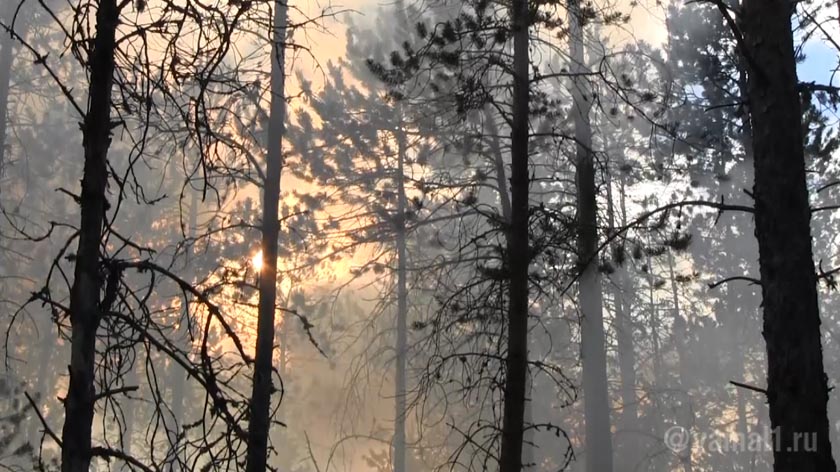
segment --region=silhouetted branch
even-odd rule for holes
[[[742,383],[730,380],[729,383],[737,387],[738,387],[767,395],[767,390],[757,387]]]
[[[59,447],[62,447],[62,442],[56,433],[52,430],[44,417],[41,413],[36,403],[27,391],[23,393],[35,412],[44,428],[44,433],[56,442]]]
[[[716,282],[709,283],[708,285],[709,289],[714,289],[723,284],[733,281],[747,281],[755,285],[761,286],[761,280],[750,277],[744,276],[733,276],[721,280]]]

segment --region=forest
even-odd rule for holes
[[[836,472],[840,441],[840,141],[840,1],[800,0],[0,0],[0,471],[123,472],[241,471],[246,472]]]

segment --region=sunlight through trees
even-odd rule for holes
[[[449,0],[333,3],[275,0],[5,0],[0,3],[0,313],[4,335],[0,391],[0,469],[13,471],[554,472],[721,471],[834,472],[840,447],[840,318],[839,305],[840,114],[840,10],[832,3],[773,0],[632,1],[582,0]]]

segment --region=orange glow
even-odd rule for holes
[[[252,256],[251,261],[252,266],[257,272],[261,271],[263,264],[263,259],[262,252],[261,250]]]

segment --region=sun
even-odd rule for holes
[[[262,268],[263,264],[263,262],[262,249],[252,256],[251,260],[251,264],[254,269],[258,272],[260,272]]]

